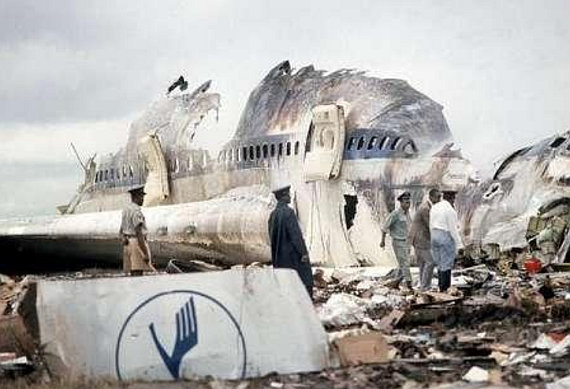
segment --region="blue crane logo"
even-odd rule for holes
[[[118,380],[162,377],[167,378],[164,374],[169,374],[172,379],[182,379],[185,374],[211,375],[206,366],[218,362],[206,360],[212,355],[225,360],[224,365],[228,370],[220,373],[224,376],[242,379],[246,377],[247,354],[245,339],[239,324],[229,309],[218,300],[204,293],[192,290],[172,290],[159,293],[141,302],[127,317],[119,332],[115,349],[115,369]],[[238,340],[234,345],[228,345],[227,341],[219,341],[224,338]],[[194,364],[189,357],[184,360],[189,354],[194,354]]]

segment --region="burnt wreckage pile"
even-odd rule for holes
[[[520,387],[524,385],[540,387],[541,383],[563,381],[570,371],[570,273],[561,272],[532,274],[525,270],[506,268],[498,260],[453,270],[453,287],[445,294],[432,291],[420,293],[394,287],[393,276],[384,268],[315,268],[315,308],[329,338],[330,354],[330,367],[319,372],[275,375],[246,380],[230,381],[208,379],[194,381],[197,387],[239,388],[264,386],[279,388],[322,387],[361,388],[379,385],[390,388],[422,388],[429,384],[443,387],[462,387],[471,383]],[[27,312],[28,296],[34,293],[34,280],[28,277],[15,281],[2,275],[0,300],[3,308],[0,324],[3,330],[0,339],[0,371],[5,379],[32,373],[28,381],[49,380],[51,372],[34,334],[34,325]],[[70,279],[100,277],[110,274],[92,275],[78,273],[64,278]]]

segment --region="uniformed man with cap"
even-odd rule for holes
[[[277,201],[277,205],[269,217],[268,228],[271,245],[272,264],[274,268],[286,268],[295,269],[312,299],[313,292],[313,279],[311,267],[307,249],[298,221],[294,212],[288,205],[291,201],[290,192],[290,186],[288,185],[273,191]]]
[[[141,209],[144,199],[145,194],[143,185],[137,185],[129,190],[131,201],[122,211],[122,219],[119,233],[123,243],[123,269],[125,273],[132,275],[142,275],[143,271],[154,270],[151,260],[151,253],[146,239],[147,229],[145,219]]]
[[[399,275],[398,276],[400,282],[404,278],[407,287],[411,289],[412,285],[412,280],[409,265],[409,257],[410,245],[408,240],[408,236],[411,220],[409,212],[411,194],[406,191],[396,198],[400,202],[400,206],[391,212],[386,220],[382,229],[382,236],[380,245],[381,249],[385,247],[385,238],[387,233],[389,233],[392,241],[392,245],[398,264]]]

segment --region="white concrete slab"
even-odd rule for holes
[[[90,377],[113,377],[119,379],[167,380],[210,375],[218,378],[235,379],[262,375],[272,372],[286,373],[320,370],[328,366],[328,350],[327,337],[302,284],[294,271],[283,269],[234,269],[221,272],[70,281],[42,281],[38,283],[37,306],[41,343],[46,345],[46,352],[56,354],[70,370],[71,375],[81,374]]]

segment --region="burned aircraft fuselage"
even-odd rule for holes
[[[313,262],[333,266],[363,264],[390,264],[393,259],[389,250],[381,250],[378,245],[382,220],[394,206],[398,191],[407,190],[412,193],[414,205],[419,205],[430,185],[458,190],[468,183],[472,171],[469,163],[451,148],[452,136],[442,113],[442,107],[401,80],[374,78],[348,69],[326,74],[309,66],[293,72],[287,61],[271,70],[250,95],[234,135],[214,159],[209,152],[192,146],[194,133],[207,130],[202,120],[219,106],[219,95],[209,92],[209,82],[191,93],[166,98],[156,103],[132,125],[127,146],[116,154],[94,162],[77,194],[66,208],[64,217],[54,217],[48,235],[86,239],[108,245],[108,258],[120,258],[117,235],[120,210],[129,200],[127,189],[136,184],[145,184],[145,212],[153,254],[158,260],[176,257],[204,258],[232,264],[269,260],[267,218],[274,204],[270,189],[291,183],[294,195],[293,205],[297,212]],[[19,225],[18,234],[36,238],[46,234],[31,223]],[[65,224],[75,220],[82,224],[81,235]],[[351,202],[354,210],[351,214],[344,211],[346,202]],[[0,228],[1,235],[11,235],[8,228]]]
[[[502,161],[492,178],[479,186],[467,187],[462,194],[458,204],[462,220],[466,243],[481,246],[488,244],[498,244],[501,250],[515,248],[526,248],[529,244],[529,224],[532,218],[540,215],[559,202],[570,203],[570,133],[566,132],[543,140],[533,145],[516,151]]]

